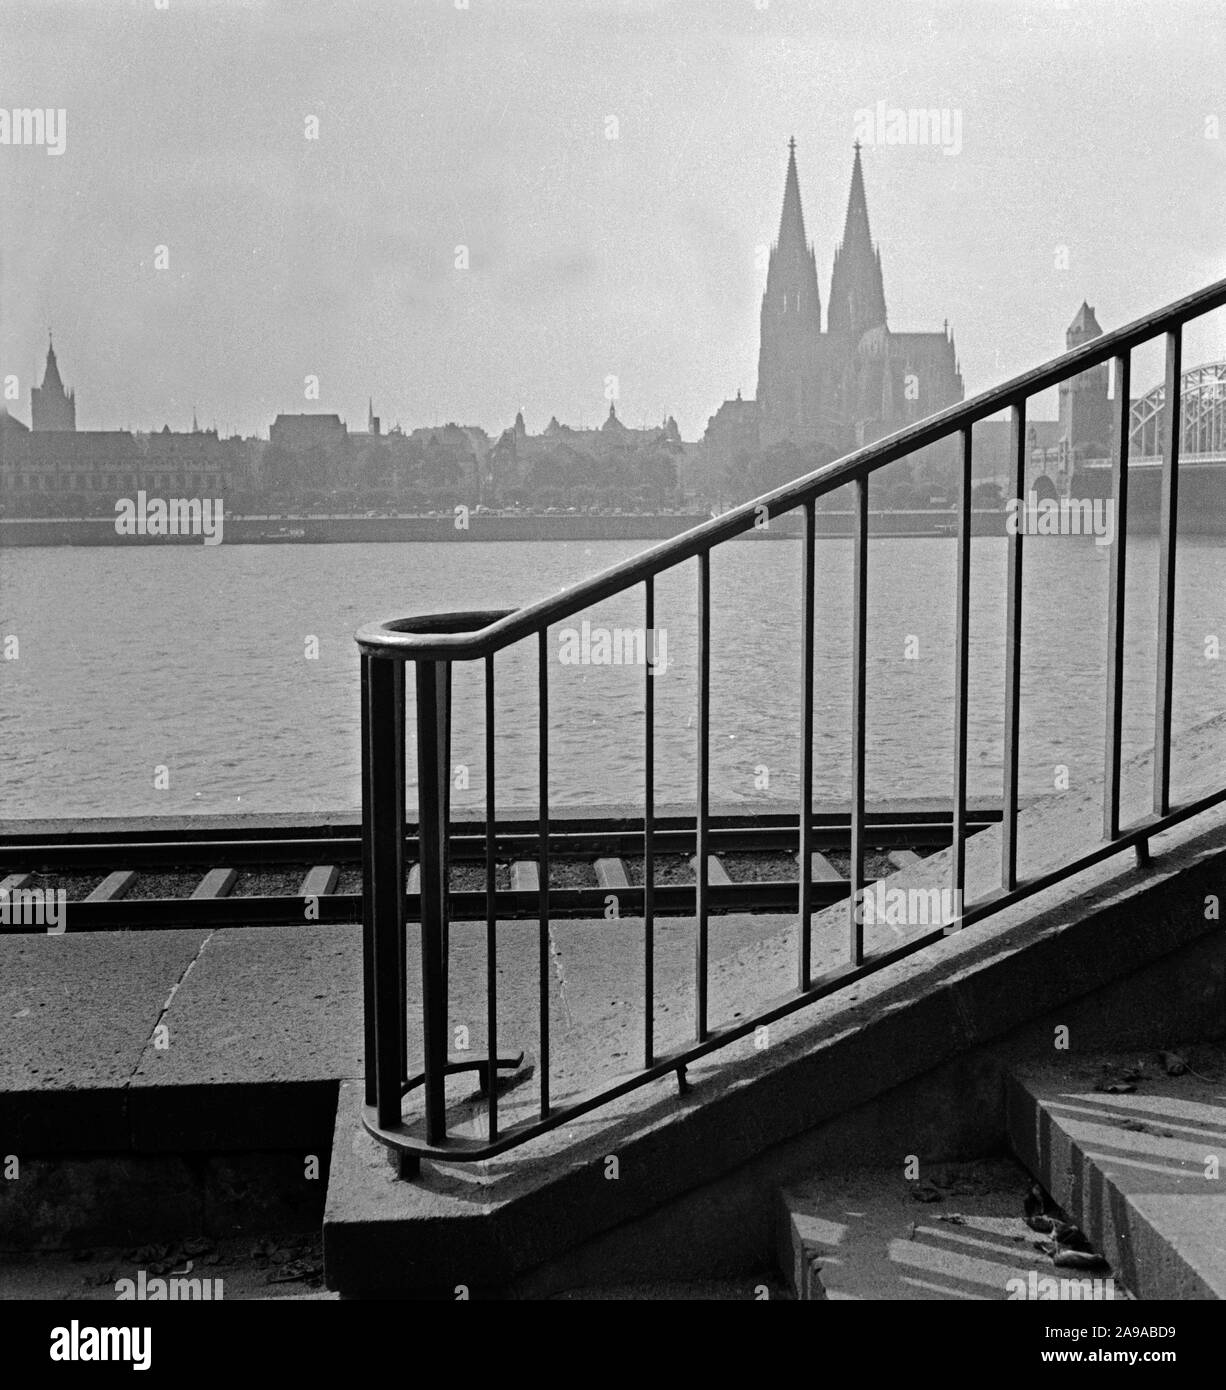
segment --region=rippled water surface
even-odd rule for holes
[[[548,595],[643,548],[631,542],[25,549],[0,553],[0,637],[17,636],[19,659],[0,661],[0,712],[6,816],[353,810],[359,806],[357,626],[371,619],[456,608],[512,606]],[[711,772],[713,801],[788,800],[799,794],[800,544],[792,541],[748,541],[722,546],[712,561]],[[880,539],[870,545],[868,668],[868,787],[872,799],[949,796],[952,731],[954,544],[938,540]],[[1107,552],[1084,538],[1027,541],[1023,656],[1022,785],[1027,795],[1098,776],[1102,760]],[[643,796],[643,667],[562,664],[560,626],[550,636],[550,791],[555,804],[634,802]],[[695,771],[696,566],[689,562],[657,579],[657,627],[667,633],[667,669],[655,677],[657,801],[692,801]],[[1177,728],[1226,709],[1226,659],[1212,659],[1212,637],[1226,645],[1226,541],[1188,537],[1180,542],[1175,662]],[[817,542],[815,793],[820,802],[847,796],[850,648],[850,541]],[[974,542],[969,766],[971,795],[997,797],[1001,780],[1005,541],[988,537]],[[536,653],[534,641],[498,657],[497,785],[500,808],[531,807],[537,794]],[[1153,539],[1132,538],[1128,582],[1126,745],[1138,751],[1152,740],[1157,546]],[[457,804],[484,801],[481,672],[456,668],[453,749]],[[606,628],[642,625],[641,588],[581,615]],[[157,768],[167,769],[169,786],[155,788]]]

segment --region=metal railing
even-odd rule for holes
[[[973,425],[1005,409],[1011,412],[1010,456],[1012,497],[1026,496],[1027,399],[1091,367],[1113,360],[1115,441],[1112,468],[1115,520],[1109,576],[1103,842],[1043,875],[1022,880],[1018,871],[1019,760],[1023,534],[1012,527],[1007,541],[1005,730],[1000,887],[962,909],[955,927],[964,928],[1131,846],[1144,858],[1151,835],[1226,799],[1226,787],[1180,807],[1171,804],[1170,769],[1182,327],[1185,323],[1226,305],[1226,279],[671,539],[546,600],[515,611],[442,614],[369,625],[360,630],[362,701],[366,1127],[399,1155],[402,1175],[414,1173],[421,1156],[453,1161],[488,1159],[671,1072],[684,1084],[687,1064],[944,937],[947,925],[866,956],[859,894],[865,883],[865,740],[869,477],[909,453],[958,435],[960,442],[954,691],[953,842],[950,887],[961,904],[966,877],[968,683]],[[644,669],[643,917],[644,1011],[641,1064],[611,1084],[555,1103],[550,1093],[549,792],[549,626],[640,584],[646,632],[655,631],[655,576],[693,558],[698,560],[698,634],[694,1037],[689,1046],[658,1053],[654,1036],[654,689],[649,666]],[[710,650],[710,554],[715,547],[752,529],[764,510],[769,518],[802,509],[801,762],[799,920],[795,989],[748,1016],[713,1026],[708,1017]],[[451,668],[455,662],[484,662],[486,824],[495,825],[495,655],[513,643],[536,637],[539,756],[538,1041],[535,1114],[505,1126],[499,1125],[497,1071],[520,1065],[520,1053],[498,1053],[494,835],[486,840],[486,1041],[481,1055],[448,1055],[447,1017],[449,760]],[[851,840],[846,964],[813,978],[811,971],[815,562],[815,499],[847,484],[854,484],[850,797]],[[1131,354],[1140,344],[1165,336],[1165,411],[1159,531],[1159,586],[1152,812],[1125,828],[1119,824]],[[408,1076],[405,867],[405,666],[415,671],[419,820],[423,1070]],[[448,1134],[447,1075],[477,1070],[488,1132],[482,1136]],[[424,1085],[424,1118],[404,1118],[404,1095]]]

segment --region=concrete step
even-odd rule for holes
[[[1156,1054],[1100,1054],[1013,1073],[1008,1086],[1009,1138],[1018,1157],[1112,1263],[1138,1299],[1226,1299],[1226,1119],[1226,1049],[1199,1047],[1176,1052],[1197,1071],[1171,1076]]]
[[[818,1177],[780,1193],[778,1258],[791,1294],[801,1301],[1018,1300],[1060,1296],[1060,1278],[1079,1280],[1076,1296],[1118,1299],[1127,1297],[1109,1268],[1090,1272],[1060,1267],[1037,1244],[1049,1238],[1030,1229],[1024,1219],[1024,1203],[1032,1180],[1010,1159],[940,1166],[922,1165],[918,1179],[907,1181],[902,1168]],[[1083,1279],[1099,1280],[1086,1288]]]

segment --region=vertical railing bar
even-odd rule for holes
[[[485,771],[486,797],[486,960],[488,1087],[487,1109],[489,1141],[494,1142],[498,1138],[497,1071],[496,1065],[497,1043],[496,820],[495,766],[495,655],[491,653],[485,657]]]
[[[704,550],[698,555],[698,691],[696,846],[695,1030],[696,1041],[706,1041],[708,1029],[708,936],[709,770],[710,656],[710,551]]]
[[[447,706],[450,694],[450,662],[420,661],[416,665],[418,780],[418,828],[420,851],[420,921],[426,1141],[433,1146],[446,1142],[447,992],[447,921],[449,738]],[[404,901],[405,885],[402,866],[400,880],[400,901]]]
[[[539,901],[538,974],[540,1009],[539,1031],[540,1069],[540,1117],[548,1118],[550,1107],[549,1071],[550,1067],[550,995],[549,876],[550,870],[549,837],[548,738],[548,627],[538,632],[539,770]]]
[[[1110,558],[1107,624],[1107,681],[1104,786],[1104,837],[1110,841],[1118,837],[1120,820],[1120,773],[1122,750],[1122,708],[1123,704],[1127,517],[1129,476],[1130,372],[1130,352],[1126,351],[1114,360],[1116,445],[1112,462],[1112,495],[1115,511],[1113,541]]]
[[[655,631],[655,610],[654,579],[649,575],[645,581],[645,614],[646,640],[650,645],[645,673],[644,834],[644,1068],[650,1068],[654,1062],[654,692],[655,674],[654,663],[658,649]]]
[[[401,1011],[399,1030],[401,1042],[401,1071],[403,1078],[408,1076],[408,1018],[407,995],[407,931],[403,928],[398,935],[398,970],[400,982],[399,998]],[[417,810],[418,832],[418,851],[420,856],[422,847],[421,829],[422,809],[420,798],[421,781],[418,777],[419,803]],[[401,886],[402,893],[407,893],[407,851],[406,847]],[[447,835],[448,822],[444,814],[442,834]],[[425,919],[421,914],[419,897],[419,930]],[[405,754],[407,759],[408,747],[406,734]],[[414,667],[415,679],[419,668]],[[420,746],[417,754],[420,761]],[[407,793],[407,773],[405,785]],[[407,828],[407,808],[405,815]],[[446,784],[449,787],[449,778]]]
[[[973,426],[967,426],[961,432],[961,467],[958,520],[956,598],[953,824],[951,885],[955,912],[959,920],[946,926],[960,925],[965,886],[967,807],[967,749],[969,682],[970,571],[972,534],[973,446]]]
[[[849,884],[849,960],[855,966],[863,962],[863,903],[864,877],[866,698],[868,476],[862,475],[855,480],[853,578],[852,687],[852,744]]]
[[[360,655],[362,830],[362,875],[363,1003],[365,1078],[365,1104],[372,1108],[377,1102],[377,1062],[373,916],[373,842],[374,828],[371,780],[371,768],[375,753],[373,744],[370,705],[370,665],[372,658],[364,650]]]
[[[449,1014],[449,948],[450,920],[451,800],[452,778],[451,757],[452,663],[448,661],[439,665],[439,695],[441,707],[438,762],[441,786],[440,807],[441,837],[443,848],[440,894],[441,899],[442,985],[440,996],[440,1009],[442,1016],[443,1057],[446,1063],[450,1039]],[[402,998],[405,1010],[404,1032],[407,1040],[407,985],[402,956]]]
[[[382,1128],[395,1128],[401,1121],[403,1047],[399,1035],[403,1018],[403,1005],[399,997],[400,966],[399,957],[405,924],[404,691],[404,666],[399,660],[372,658],[368,667],[369,719],[369,777],[371,834],[370,881],[365,886],[370,898],[373,991],[375,1007],[375,1101],[377,1124]],[[420,731],[422,714],[418,709],[418,726]]]
[[[1154,752],[1153,806],[1155,814],[1162,816],[1170,811],[1170,754],[1171,744],[1175,598],[1176,532],[1178,517],[1178,473],[1181,421],[1181,328],[1178,324],[1167,333],[1160,522],[1159,590]]]
[[[802,602],[801,781],[799,840],[799,903],[798,988],[802,991],[809,989],[811,977],[813,810],[814,633],[815,563],[815,502],[811,499],[803,507]]]
[[[1023,550],[1022,537],[1026,514],[1026,401],[1025,397],[1013,406],[1011,413],[1012,498],[1016,499],[1016,525],[1010,528],[1007,545],[1006,652],[1002,850],[1001,878],[1004,889],[1010,891],[1017,886],[1018,845],[1017,838],[1020,715]]]

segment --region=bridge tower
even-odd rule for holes
[[[1105,362],[1061,383],[1059,389],[1059,417],[1062,441],[1066,442],[1069,453],[1075,457],[1096,458],[1110,456],[1113,432],[1109,395],[1109,366]],[[1101,335],[1102,331],[1092,307],[1084,301],[1066,333],[1066,347],[1070,350]]]

